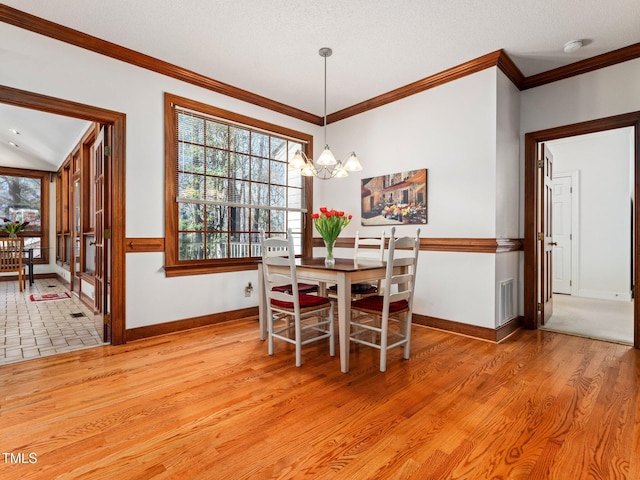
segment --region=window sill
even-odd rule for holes
[[[179,265],[165,265],[164,268],[166,277],[171,277],[208,274],[224,273],[240,271],[253,270],[257,269],[257,260],[252,260],[248,261],[246,260],[235,262],[233,261],[215,265],[207,264]]]

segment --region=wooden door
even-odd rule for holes
[[[70,229],[71,239],[71,247],[69,263],[71,284],[71,290],[80,296],[81,290],[81,281],[80,277],[81,273],[80,263],[81,259],[81,224],[80,220],[81,216],[81,184],[79,176],[75,175],[73,181],[73,186],[71,194],[72,204],[72,224]]]
[[[111,337],[111,330],[109,310],[109,291],[108,287],[110,270],[109,266],[110,256],[110,210],[109,206],[110,176],[110,126],[103,126],[94,144],[93,149],[95,194],[95,242],[94,309],[94,322],[96,329],[104,342],[109,342]]]
[[[539,268],[539,291],[540,299],[539,303],[540,321],[543,326],[549,319],[553,312],[553,259],[553,234],[552,227],[553,223],[552,214],[553,190],[553,156],[544,143],[540,143],[539,150],[538,164],[540,171],[539,179],[540,197],[540,203],[538,225],[538,258],[540,263]]]

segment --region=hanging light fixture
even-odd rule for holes
[[[326,117],[327,79],[327,57],[332,56],[332,49],[324,47],[319,50],[319,55],[324,58],[324,114],[323,118],[324,136],[325,147],[315,164],[302,150],[298,150],[288,165],[290,169],[299,169],[302,176],[313,176],[325,180],[332,178],[343,178],[348,176],[348,172],[359,171],[363,169],[355,153],[352,151],[344,163],[336,160],[327,143],[326,128],[327,124]]]

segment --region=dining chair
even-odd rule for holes
[[[306,294],[318,292],[319,288],[318,284],[311,284],[302,282],[298,282],[298,292],[301,293],[306,293]],[[288,247],[284,247],[276,249],[271,249],[267,253],[271,256],[288,256]],[[273,287],[276,291],[287,293],[292,293],[292,284],[286,284]],[[263,229],[261,233],[263,239],[267,237]],[[288,236],[290,236],[290,230],[288,230]]]
[[[391,231],[386,269],[386,274],[383,284],[383,294],[364,297],[351,302],[351,324],[350,341],[376,348],[380,350],[380,372],[386,371],[387,351],[392,348],[404,346],[404,358],[408,359],[410,355],[410,347],[412,308],[415,284],[417,262],[420,242],[419,237],[420,229],[418,229],[414,238],[408,236],[395,239],[395,227]],[[408,256],[399,254],[400,249],[409,249],[412,253]]]
[[[383,261],[385,248],[385,232],[383,231],[381,237],[377,238],[373,237],[361,238],[357,230],[354,245],[354,261],[363,260],[372,260]],[[381,290],[382,279],[375,284],[369,283],[368,282],[351,284],[351,293],[352,299],[357,299],[365,296],[378,294]],[[328,289],[328,294],[332,297],[337,295],[337,286],[331,285]]]
[[[302,345],[329,338],[330,355],[335,357],[335,345],[333,303],[329,298],[300,292],[297,281],[293,238],[289,229],[287,239],[275,237],[269,238],[262,237],[262,267],[265,287],[268,341],[268,355],[274,355],[274,339],[278,339],[295,345],[297,368],[302,364]],[[290,284],[290,289],[278,288]],[[281,254],[286,251],[286,256]]]
[[[4,237],[0,239],[0,273],[5,273],[9,272],[18,273],[18,279],[20,292],[26,287],[26,264],[23,264],[23,245],[24,239],[20,237],[18,238],[10,238]]]
[[[381,237],[377,238],[360,238],[359,232],[356,233],[354,248],[354,261],[371,259],[380,261],[384,261],[385,241],[385,233],[383,230]],[[358,298],[364,296],[378,294],[381,290],[382,279],[375,284],[367,283],[357,283],[352,285],[352,296]],[[361,248],[363,247],[374,247],[372,248]]]

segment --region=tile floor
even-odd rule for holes
[[[27,281],[27,288],[20,293],[17,281],[0,281],[0,365],[86,348],[95,347],[102,344],[92,320],[93,316],[92,311],[74,295],[69,299],[34,302],[30,300],[30,294],[43,294],[69,291],[58,279],[37,279],[31,287]]]

